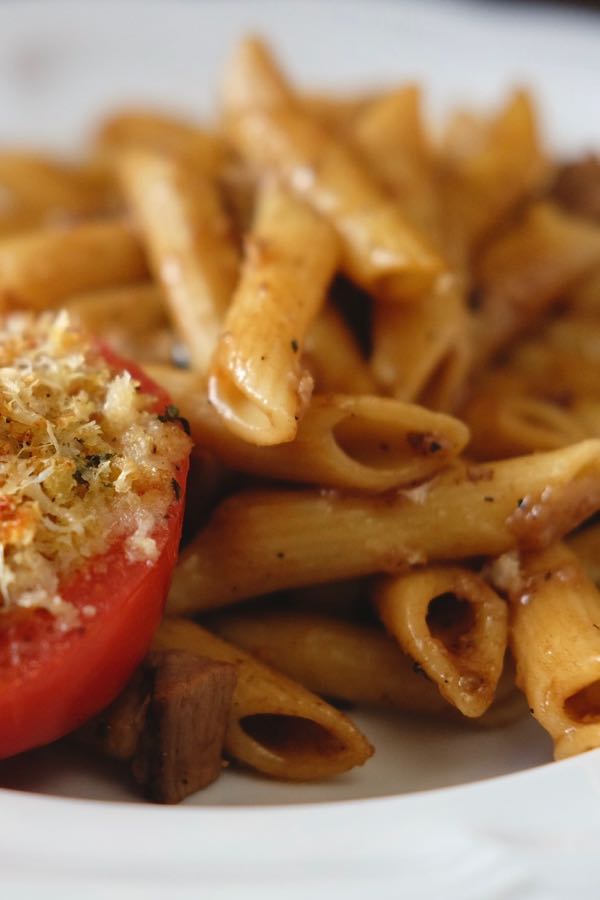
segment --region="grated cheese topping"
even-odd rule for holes
[[[153,533],[174,499],[175,466],[186,454],[190,441],[177,425],[152,410],[156,398],[142,393],[138,382],[128,373],[113,370],[91,338],[70,322],[67,312],[36,317],[24,314],[7,317],[0,333],[0,614],[15,607],[47,609],[68,629],[78,624],[78,611],[60,595],[60,583],[90,559],[106,552],[116,540],[123,539],[128,560],[152,563],[159,553]]]

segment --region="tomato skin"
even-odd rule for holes
[[[61,595],[80,611],[80,625],[62,633],[49,613],[41,610],[8,612],[0,615],[0,759],[55,740],[76,728],[111,702],[129,678],[147,651],[163,610],[171,576],[177,557],[183,517],[188,461],[187,455],[179,464],[176,478],[179,488],[165,519],[152,534],[160,551],[157,560],[151,563],[127,561],[123,539],[118,540],[105,554],[93,560],[61,587]],[[143,391],[157,397],[156,410],[165,409],[169,397],[133,365],[122,361],[103,348],[103,353],[116,369],[128,369],[141,384]],[[83,611],[85,606],[94,607],[94,615],[86,616]]]

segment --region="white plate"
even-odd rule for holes
[[[387,897],[432,898],[480,898],[594,896],[600,879],[597,845],[600,828],[600,753],[549,766],[550,744],[534,723],[527,719],[501,732],[465,731],[370,713],[355,717],[377,746],[377,756],[363,769],[324,785],[292,786],[232,772],[176,810],[136,805],[125,783],[107,766],[92,765],[77,753],[49,748],[0,765],[0,885],[4,896],[170,898],[206,895],[212,898],[363,898],[368,891]],[[600,145],[597,87],[600,82],[600,20],[590,15],[447,2],[345,2],[230,0],[201,3],[145,2],[88,2],[0,2],[0,142],[76,150],[98,115],[117,104],[143,100],[201,113],[210,113],[222,59],[240,35],[252,28],[272,39],[295,77],[310,87],[353,87],[417,78],[427,85],[433,113],[461,99],[489,105],[516,81],[534,85],[553,145],[570,152]],[[506,776],[461,787],[446,787],[500,775]]]

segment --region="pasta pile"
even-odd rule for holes
[[[434,139],[422,119],[420,87],[411,84],[347,98],[301,93],[289,83],[265,44],[251,37],[238,46],[224,72],[219,120],[214,131],[154,110],[122,110],[101,123],[87,161],[73,165],[22,153],[0,153],[0,297],[4,310],[65,308],[120,353],[135,358],[169,393],[195,440],[186,538],[155,646],[180,649],[235,663],[239,673],[225,746],[230,758],[270,776],[300,780],[325,778],[366,762],[373,748],[335,701],[492,724],[506,722],[517,707],[514,680],[561,758],[600,746],[600,527],[593,518],[600,508],[600,210],[588,198],[600,185],[599,165],[560,169],[543,147],[531,98],[519,89],[489,116],[457,111]]]

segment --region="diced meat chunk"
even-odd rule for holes
[[[146,662],[154,676],[144,724],[132,766],[134,777],[143,786],[152,801],[167,803],[177,803],[188,795],[207,786],[217,778],[221,770],[223,745],[236,678],[235,668],[231,665],[176,650],[168,650],[151,653]]]
[[[236,679],[235,666],[176,649],[150,653],[119,697],[108,708],[79,731],[77,739],[103,754],[130,763],[133,777],[152,801],[163,803],[176,803],[213,782],[221,771],[223,746]]]

